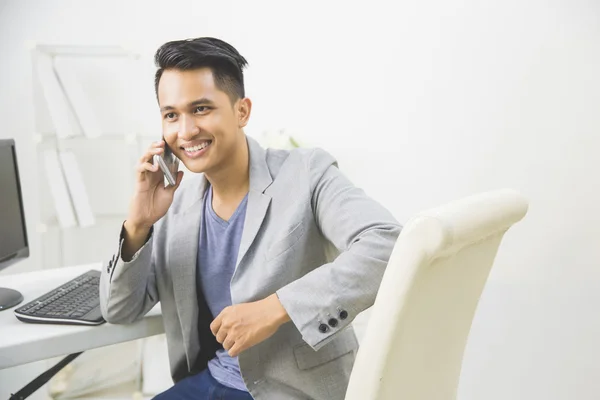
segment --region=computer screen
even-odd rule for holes
[[[6,140],[0,140],[0,270],[20,260],[29,256],[29,252],[20,182],[14,140],[10,139]]]

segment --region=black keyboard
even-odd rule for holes
[[[100,271],[91,270],[28,303],[13,312],[20,321],[35,323],[70,324],[83,325],[99,325],[105,322],[101,314],[99,303],[99,291]]]

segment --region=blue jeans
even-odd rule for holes
[[[223,385],[214,379],[207,368],[198,374],[193,376],[188,377],[178,382],[172,387],[166,391],[157,395],[153,400],[253,400],[253,397],[247,392],[227,387]]]

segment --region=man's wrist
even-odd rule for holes
[[[276,293],[275,293],[266,298],[273,304],[274,314],[274,321],[277,326],[280,326],[291,320],[286,310],[281,303]]]
[[[149,232],[151,228],[152,227],[146,227],[142,225],[138,224],[129,219],[124,222],[124,227],[125,229],[130,235],[135,237],[140,236],[146,236]]]

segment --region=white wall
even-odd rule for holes
[[[148,83],[140,116],[148,130],[159,129],[152,91],[152,52],[165,40],[208,35],[218,36],[233,43],[250,62],[246,91],[255,103],[249,134],[256,134],[268,127],[290,127],[300,132],[303,140],[325,147],[340,158],[341,167],[361,186],[391,209],[402,222],[419,210],[476,192],[507,186],[521,190],[531,201],[530,214],[507,236],[479,308],[466,354],[460,397],[465,400],[546,399],[596,399],[600,397],[597,362],[600,358],[599,265],[600,214],[594,208],[600,201],[598,181],[600,136],[600,4],[591,0],[521,1],[424,1],[337,3],[298,2],[293,6],[272,2],[108,2],[27,1],[7,0],[0,2],[0,137],[15,137],[20,140],[19,159],[33,160],[30,64],[26,41],[60,44],[126,44],[145,55],[148,68],[141,73]],[[36,170],[32,164],[22,172],[31,233],[37,217]],[[34,235],[32,260],[13,270],[39,267],[42,260],[35,255],[40,242]]]

